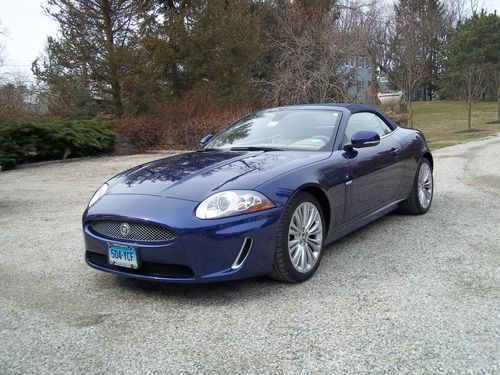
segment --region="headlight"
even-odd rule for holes
[[[200,203],[196,210],[196,217],[203,219],[213,219],[237,215],[259,211],[275,207],[275,205],[266,197],[262,194],[254,191],[234,190],[236,191],[226,191],[214,194]]]
[[[107,192],[108,188],[109,187],[107,183],[105,183],[95,192],[90,201],[88,205],[88,207],[90,207],[94,204]]]

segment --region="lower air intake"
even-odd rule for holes
[[[141,267],[138,269],[131,269],[108,264],[107,255],[90,252],[86,252],[86,258],[90,263],[112,270],[138,275],[157,277],[174,278],[190,278],[194,277],[194,273],[192,269],[186,266],[180,265],[146,262],[143,261]]]

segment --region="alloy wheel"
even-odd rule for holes
[[[291,219],[288,234],[288,249],[292,265],[298,272],[305,273],[311,270],[317,262],[322,249],[323,235],[323,226],[321,216],[316,206],[309,202],[302,202],[296,209]]]
[[[418,177],[418,196],[419,202],[422,208],[426,209],[430,206],[432,198],[433,181],[432,172],[430,167],[427,163],[423,163],[421,166]]]

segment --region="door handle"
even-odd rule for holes
[[[400,150],[400,149],[396,147],[392,147],[390,151],[393,156],[397,156],[399,154]]]

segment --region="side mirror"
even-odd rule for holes
[[[359,131],[353,134],[351,140],[351,146],[354,148],[362,148],[375,146],[380,143],[380,138],[379,134],[373,131],[363,130],[364,131]]]
[[[203,146],[210,141],[213,137],[213,135],[212,134],[208,134],[204,136],[203,136],[200,141],[200,145]]]

